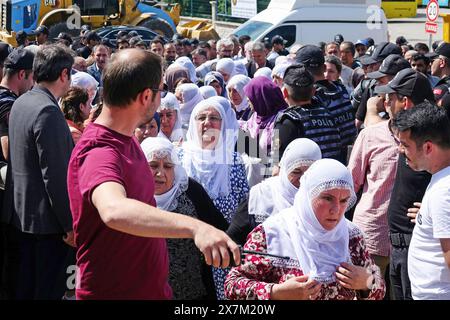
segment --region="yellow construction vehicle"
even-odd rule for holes
[[[82,25],[87,24],[94,29],[106,26],[129,25],[146,27],[169,38],[173,36],[180,18],[180,4],[174,4],[169,12],[164,10],[167,5],[157,1],[135,0],[0,0],[0,40],[16,46],[15,34],[22,29],[30,35],[40,24],[49,27],[50,37],[54,38],[61,32],[66,32],[74,36],[78,36]]]

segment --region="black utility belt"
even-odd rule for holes
[[[413,234],[395,233],[389,233],[389,238],[392,245],[392,246],[399,247],[409,247],[411,241],[412,235]]]

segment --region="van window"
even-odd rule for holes
[[[294,25],[284,25],[279,27],[278,27],[269,32],[263,39],[267,38],[269,42],[276,35],[282,36],[287,42],[285,47],[289,47],[296,42],[296,26]]]
[[[243,35],[249,35],[252,40],[256,39],[264,32],[269,28],[273,26],[273,24],[265,22],[257,21],[253,20],[249,20],[236,30],[233,34],[239,37]]]

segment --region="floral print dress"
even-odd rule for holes
[[[232,268],[227,277],[225,283],[225,297],[232,300],[271,300],[271,289],[274,284],[282,283],[293,277],[303,276],[303,273],[297,260],[292,260],[276,259],[258,255],[247,255],[241,266]],[[362,292],[345,288],[335,282],[322,285],[321,291],[317,299],[320,300],[349,300],[362,299],[379,300],[383,299],[385,292],[385,284],[380,274],[380,270],[375,264],[367,250],[363,235],[359,229],[351,223],[349,225],[349,245],[351,260],[354,265],[366,267],[370,269],[375,279],[374,283],[367,297],[360,296]],[[263,225],[258,225],[248,236],[244,249],[263,253],[267,253],[266,237]]]

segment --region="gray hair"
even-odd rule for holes
[[[263,43],[259,42],[255,42],[254,44],[253,42],[252,48],[252,52],[255,51],[265,51],[265,47]]]
[[[217,42],[216,47],[217,51],[220,51],[221,47],[229,46],[233,46],[234,49],[234,44],[232,40],[228,38],[224,38],[226,39],[221,39],[218,41]]]

